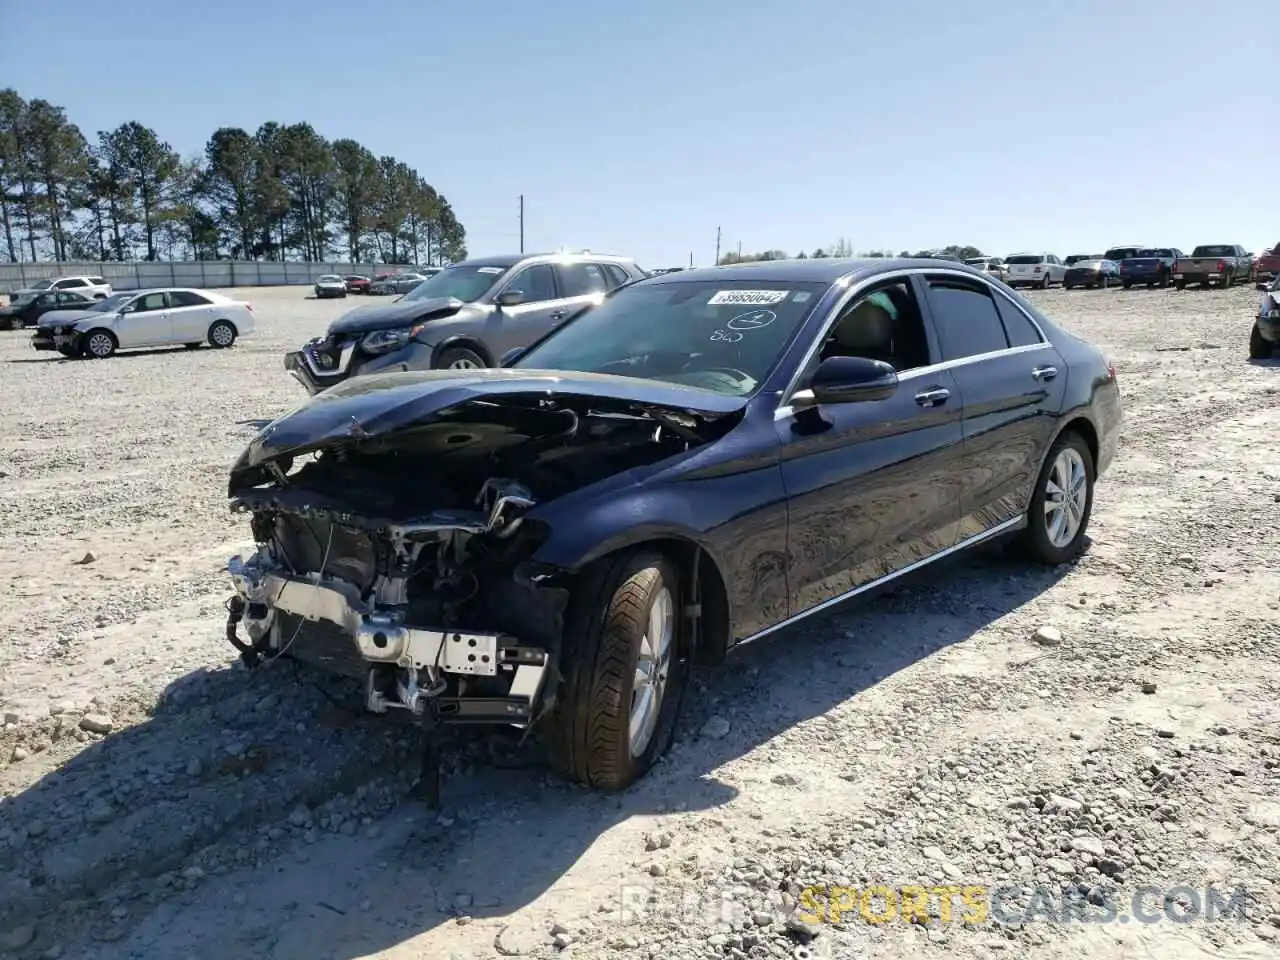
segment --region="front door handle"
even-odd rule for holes
[[[1057,368],[1053,366],[1040,366],[1032,369],[1031,374],[1033,378],[1040,381],[1048,381],[1053,379],[1057,374]]]
[[[916,394],[915,399],[918,404],[923,407],[932,407],[941,405],[949,398],[950,394],[947,389],[938,387],[925,390]]]

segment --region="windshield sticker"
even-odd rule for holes
[[[798,291],[792,298],[793,302],[798,303],[802,303],[806,302],[810,299],[811,295],[808,291]]]
[[[773,305],[781,302],[787,298],[789,291],[781,290],[730,290],[716,292],[708,301],[708,305]]]
[[[498,274],[502,273],[504,268],[498,267],[483,267],[477,268],[477,273],[484,274]]]
[[[771,310],[759,310],[738,315],[730,319],[726,324],[727,329],[738,331],[748,331],[767,326],[777,319],[776,313]]]

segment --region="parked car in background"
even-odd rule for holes
[[[708,662],[937,561],[1009,536],[1029,564],[1062,565],[1084,552],[1096,485],[1118,451],[1121,404],[1114,367],[1099,349],[1066,332],[1004,285],[963,265],[905,258],[819,259],[743,263],[651,277],[618,288],[498,369],[374,375],[339,385],[261,430],[231,469],[227,493],[252,526],[256,550],[229,560],[228,635],[249,667],[285,654],[360,678],[370,712],[396,710],[427,723],[515,724],[539,735],[557,771],[596,790],[622,790],[646,773],[670,745],[695,662]],[[525,290],[531,285],[520,273],[554,260],[496,264]],[[475,267],[458,266],[429,282],[478,283]]]
[[[609,290],[646,275],[630,258],[596,255],[542,254],[479,258],[449,266],[391,305],[362,307],[335,320],[324,337],[314,339],[285,357],[285,367],[312,394],[349,378],[387,370],[468,369],[492,366],[510,349],[528,345]]]
[[[326,298],[346,298],[348,291],[347,284],[343,277],[333,274],[319,276],[314,285],[314,293],[317,299]]]
[[[79,293],[94,299],[104,299],[112,294],[111,284],[101,277],[88,275],[53,278],[37,282],[21,289],[10,292],[10,302],[14,303],[19,297],[30,293],[52,291],[65,291]]]
[[[348,293],[355,294],[368,294],[371,281],[370,278],[360,275],[349,275],[342,277]]]
[[[1139,244],[1130,244],[1128,245],[1119,245],[1111,248],[1104,252],[1101,258],[1110,260],[1118,264],[1127,259],[1139,256],[1142,250],[1149,249],[1149,245]]]
[[[1135,284],[1143,284],[1149,288],[1156,286],[1165,287],[1169,285],[1173,270],[1173,266],[1177,259],[1184,255],[1178,248],[1152,248],[1139,249],[1133,256],[1120,261],[1120,276],[1123,287],[1128,290]]]
[[[1069,267],[1081,261],[1096,259],[1104,259],[1102,254],[1074,254],[1066,257],[1063,262],[1064,267]]]
[[[14,330],[24,327],[36,325],[40,317],[50,311],[88,307],[100,301],[90,295],[74,290],[58,290],[49,289],[42,291],[30,291],[17,293],[8,306],[0,309],[0,329]]]
[[[1003,281],[1008,278],[1008,270],[1001,257],[976,257],[963,260],[964,263]]]
[[[210,291],[191,288],[157,288],[122,293],[105,307],[51,315],[45,318],[32,338],[32,346],[38,350],[56,350],[64,355],[103,359],[113,356],[118,350],[182,345],[194,349],[206,343],[216,348],[230,348],[239,337],[253,333],[255,326],[252,304]]]
[[[1121,283],[1119,265],[1114,261],[1102,258],[1079,261],[1064,270],[1063,288],[1068,290],[1078,288],[1099,288],[1104,289]]]
[[[1265,289],[1268,283],[1280,275],[1280,241],[1275,246],[1258,255],[1255,260],[1254,275],[1260,289]]]
[[[1249,358],[1254,359],[1268,359],[1274,356],[1280,348],[1280,275],[1276,275],[1267,285],[1266,291],[1259,306],[1258,313],[1251,331],[1249,347]]]
[[[1206,288],[1214,284],[1223,288],[1230,287],[1234,282],[1251,280],[1253,273],[1253,257],[1242,246],[1227,244],[1198,245],[1189,256],[1178,257],[1173,264],[1173,280],[1176,289],[1183,290],[1188,284],[1197,283]]]
[[[369,293],[375,295],[405,294],[409,292],[426,279],[426,275],[413,272],[404,272],[391,275],[373,282],[370,286]]]
[[[1046,253],[1022,253],[1009,256],[1004,259],[1008,272],[1007,283],[1012,287],[1027,286],[1046,288],[1055,283],[1062,283],[1066,268],[1056,256]]]

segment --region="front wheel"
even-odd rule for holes
[[[487,365],[482,357],[473,350],[463,347],[447,348],[441,355],[437,365],[437,369],[464,370],[485,368]]]
[[[1095,475],[1095,464],[1088,445],[1082,436],[1069,430],[1059,437],[1051,449],[1037,482],[1027,514],[1027,526],[1020,539],[1023,552],[1031,559],[1042,564],[1055,565],[1073,560],[1083,552],[1085,536],[1091,513]]]
[[[594,789],[613,791],[624,789],[646,773],[671,744],[690,668],[682,616],[682,583],[676,565],[662,553],[643,548],[601,561],[593,571],[586,574],[566,622],[565,674],[543,736],[553,765],[561,773]]]
[[[215,348],[227,348],[233,345],[237,337],[237,332],[235,328],[229,321],[219,320],[212,324],[208,333],[208,342]]]
[[[1268,359],[1272,357],[1275,345],[1263,337],[1256,321],[1251,330],[1249,345],[1249,359]]]
[[[1177,291],[1185,291],[1187,284],[1185,281],[1176,281],[1174,285]]]
[[[85,356],[92,359],[105,359],[114,355],[118,345],[114,335],[105,330],[94,330],[89,333],[84,342],[82,350]]]

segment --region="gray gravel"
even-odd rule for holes
[[[357,958],[533,956],[692,958],[912,957],[1275,956],[1280,945],[1280,597],[1275,582],[1280,494],[1280,363],[1248,363],[1245,346],[1255,292],[1098,291],[1032,295],[1070,329],[1106,347],[1117,366],[1126,407],[1122,454],[1098,490],[1088,554],[1068,569],[1028,571],[993,551],[932,571],[888,595],[811,623],[700,678],[673,755],[623,797],[599,797],[547,777],[534,750],[506,732],[462,734],[449,747],[443,813],[429,813],[406,799],[409,731],[357,713],[358,698],[347,684],[280,666],[251,675],[234,665],[223,635],[224,561],[248,535],[225,510],[225,470],[250,433],[236,421],[279,415],[304,399],[280,366],[282,353],[361,300],[317,303],[291,289],[251,291],[263,330],[229,351],[161,352],[97,362],[49,361],[25,348],[27,333],[0,334],[0,380],[8,410],[0,434],[0,732],[0,951],[19,957]],[[1007,916],[982,923],[868,923],[854,906],[838,923],[814,923],[804,910],[806,888],[1001,887]],[[1210,884],[1248,892],[1242,920],[1108,924],[1014,922],[1042,888],[1064,888],[1092,910],[1149,885],[1169,893],[1174,916]]]

